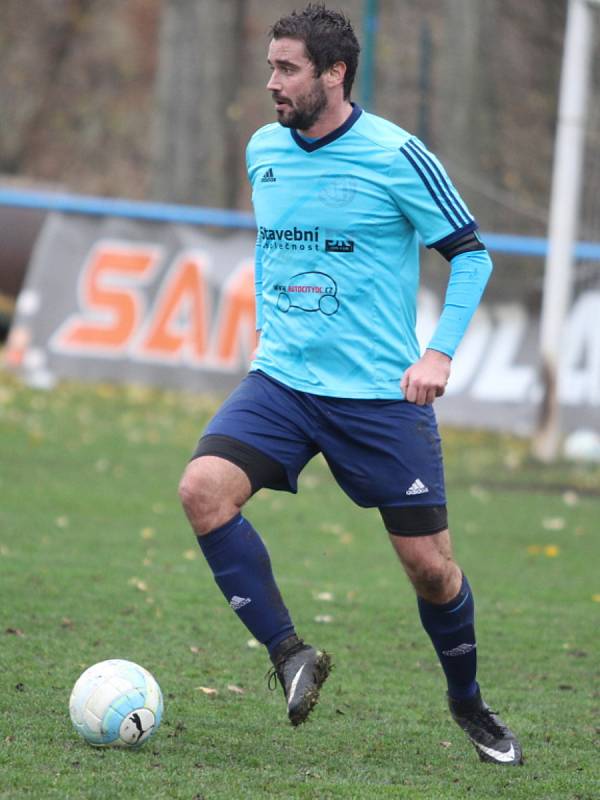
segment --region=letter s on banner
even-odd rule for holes
[[[138,288],[152,279],[162,251],[156,246],[143,244],[139,245],[102,240],[93,247],[81,271],[78,284],[78,297],[81,311],[70,315],[53,337],[52,348],[60,352],[84,354],[118,355],[125,350],[136,331],[145,310],[145,301]]]

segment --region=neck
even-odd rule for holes
[[[352,106],[349,100],[345,100],[334,108],[327,107],[323,113],[311,128],[298,131],[303,135],[309,138],[322,138],[338,128],[346,121],[352,112]]]

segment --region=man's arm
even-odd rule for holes
[[[254,270],[255,300],[255,307],[256,329],[258,334],[262,328],[263,322],[263,299],[262,276],[262,248],[258,247],[258,242],[255,249]]]
[[[405,371],[400,385],[407,401],[420,405],[432,403],[436,398],[443,395],[450,376],[451,360],[478,305],[493,268],[488,252],[478,238],[479,246],[475,249],[467,249],[450,256],[451,270],[443,309],[437,326],[425,352],[421,358]]]
[[[255,251],[254,272],[255,294],[255,325],[256,329],[255,354],[260,344],[260,335],[263,323],[263,307],[262,284],[262,261],[261,257],[262,251],[257,244]]]
[[[443,394],[450,372],[451,360],[457,347],[478,304],[492,269],[491,260],[477,233],[478,224],[457,191],[441,162],[415,137],[410,137],[400,148],[389,172],[389,189],[402,213],[411,223],[427,247],[436,249],[452,265],[444,307],[434,334],[424,355],[404,373],[400,387],[408,400],[420,404],[429,403]]]

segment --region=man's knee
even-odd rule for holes
[[[203,535],[224,524],[239,512],[240,508],[250,495],[250,484],[242,470],[230,463],[216,457],[204,456],[192,460],[187,466],[180,481],[178,491],[183,508],[196,534]]]
[[[409,575],[417,593],[421,596],[432,601],[444,602],[445,601],[438,598],[444,598],[448,593],[448,585],[452,578],[453,571],[448,564],[420,564],[415,566]]]
[[[209,471],[203,468],[199,458],[188,464],[181,478],[178,489],[179,498],[186,514],[194,529],[198,533],[203,532],[217,511],[220,503]]]
[[[449,532],[446,530],[434,535],[418,537],[406,537],[391,535],[390,539],[401,560],[406,572],[418,595],[434,603],[444,603],[453,598],[459,590],[462,577],[461,570],[453,559]]]

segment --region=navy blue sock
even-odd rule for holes
[[[464,574],[459,594],[447,604],[433,604],[418,596],[419,612],[423,626],[431,639],[445,674],[448,685],[448,693],[452,698],[460,700],[470,698],[477,692],[476,672],[477,662],[474,623],[474,603],[471,588]]]
[[[273,576],[269,555],[261,538],[251,525],[242,515],[238,514],[227,523],[205,535],[197,536],[200,547],[213,573],[215,580],[231,607],[256,639],[267,646],[271,654],[279,643],[294,633],[294,627]]]

